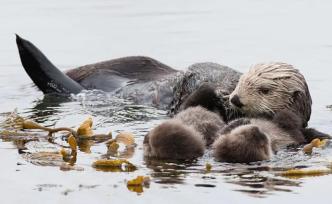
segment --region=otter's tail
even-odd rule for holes
[[[77,94],[84,89],[80,84],[70,78],[53,65],[41,51],[35,46],[30,42],[16,35],[16,41],[18,48],[22,64],[25,70],[37,87],[45,94],[55,93],[56,94],[62,94],[67,95],[71,93]]]

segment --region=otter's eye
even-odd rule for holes
[[[264,87],[260,87],[262,88],[259,88],[259,93],[260,93],[265,95],[270,93],[270,89]]]

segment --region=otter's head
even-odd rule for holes
[[[272,116],[277,112],[285,109],[293,112],[301,117],[303,126],[306,127],[311,115],[311,107],[312,103],[311,98],[306,81],[301,73],[291,65],[284,63],[266,63],[262,64],[258,64],[252,67],[249,72],[242,75],[236,87],[229,97],[230,103],[232,106],[249,116],[267,115]]]

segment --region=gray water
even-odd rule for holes
[[[165,112],[148,107],[135,106],[129,103],[112,99],[106,94],[87,93],[63,102],[52,99],[44,99],[42,93],[35,88],[21,66],[15,42],[15,32],[35,43],[60,69],[64,70],[86,64],[114,58],[132,55],[144,55],[152,57],[177,69],[184,69],[194,62],[211,61],[226,65],[244,72],[252,65],[259,62],[280,61],[292,64],[302,72],[307,80],[313,100],[313,110],[310,126],[315,127],[322,131],[332,134],[332,112],[326,106],[332,104],[331,94],[332,36],[331,20],[332,1],[285,1],[238,0],[232,1],[209,0],[205,1],[123,0],[70,0],[0,0],[0,113],[10,112],[16,108],[21,115],[45,125],[77,127],[87,116],[93,115],[95,132],[105,133],[111,130],[114,133],[124,130],[133,132],[138,145],[130,161],[138,166],[138,171],[128,173],[95,171],[90,165],[107,151],[104,143],[96,143],[91,146],[91,153],[79,152],[77,165],[84,168],[84,171],[60,171],[58,167],[49,167],[37,166],[24,160],[18,152],[15,140],[0,140],[1,169],[0,180],[1,203],[92,203],[130,203],[188,203],[218,202],[231,203],[263,203],[298,202],[309,203],[317,201],[327,201],[330,197],[331,175],[295,179],[283,178],[275,174],[278,170],[295,166],[324,167],[331,163],[332,148],[328,148],[310,157],[291,152],[278,155],[273,161],[250,165],[232,165],[214,162],[208,153],[196,162],[188,164],[168,163],[160,161],[144,161],[142,154],[142,141],[146,132],[165,118]],[[26,145],[29,151],[56,150],[65,142],[56,134],[54,143],[50,143],[42,136],[36,141],[30,141]],[[152,180],[149,188],[145,188],[143,193],[132,192],[127,189],[125,180],[131,179],[138,175],[150,176]],[[213,164],[212,172],[205,174],[204,169],[207,162]]]

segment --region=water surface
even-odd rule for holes
[[[149,107],[136,106],[128,102],[114,99],[107,94],[90,92],[65,101],[53,98],[44,98],[42,93],[35,88],[21,66],[15,43],[14,32],[35,43],[60,69],[64,70],[86,64],[129,55],[146,55],[157,59],[177,69],[184,69],[194,62],[211,61],[226,65],[244,72],[254,63],[270,61],[283,61],[294,65],[305,75],[313,98],[313,111],[310,125],[328,133],[332,134],[332,111],[325,106],[332,104],[331,96],[332,32],[330,25],[332,1],[279,1],[241,0],[231,1],[139,0],[97,0],[93,1],[83,0],[52,0],[48,1],[36,0],[0,0],[0,113],[11,112],[16,108],[21,115],[45,125],[77,127],[87,116],[93,115],[95,132],[105,133],[111,131],[115,134],[120,131],[124,130],[133,132],[138,145],[130,161],[138,166],[138,170],[130,173],[96,171],[91,166],[92,162],[103,157],[106,152],[105,143],[88,144],[79,151],[77,165],[84,168],[84,171],[62,171],[57,167],[37,166],[24,160],[18,149],[23,142],[19,140],[0,139],[0,151],[2,166],[0,181],[1,200],[5,203],[31,202],[64,203],[80,202],[113,203],[167,203],[171,202],[186,203],[218,202],[233,203],[259,203],[302,202],[309,203],[327,200],[329,197],[332,175],[295,179],[281,177],[276,174],[286,168],[307,166],[313,168],[324,168],[331,163],[331,147],[309,157],[295,151],[281,153],[271,161],[249,165],[233,165],[214,162],[209,152],[193,163],[176,163],[160,161],[145,161],[142,155],[142,141],[146,132],[165,118],[165,112]],[[25,144],[28,152],[57,150],[65,143],[59,134],[54,136],[54,141],[50,142],[44,133],[38,133],[38,137]],[[130,192],[126,186],[126,181],[138,175],[143,175],[152,177],[150,188],[145,188],[143,193]],[[205,163],[211,163],[213,167],[210,173],[205,172]]]

